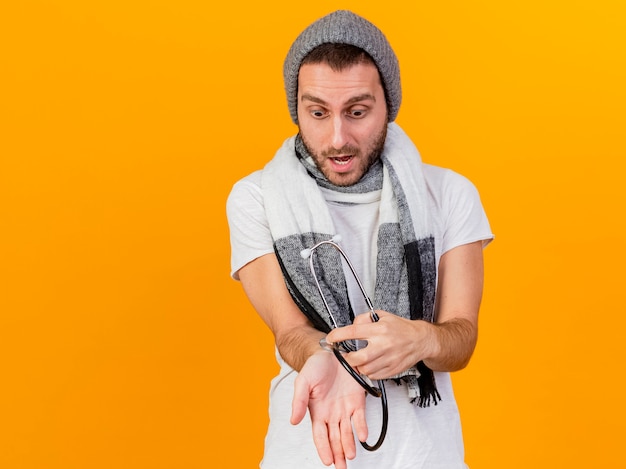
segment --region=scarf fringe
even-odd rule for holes
[[[415,366],[420,374],[416,376],[412,375],[404,376],[392,379],[398,385],[407,384],[409,388],[416,387],[419,392],[418,394],[410,393],[409,401],[419,407],[424,408],[429,407],[431,404],[436,405],[442,400],[441,396],[437,389],[433,371],[422,362],[420,362]],[[414,385],[417,381],[417,386]]]

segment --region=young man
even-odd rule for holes
[[[394,122],[401,102],[401,89],[397,58],[382,32],[368,21],[348,11],[337,11],[314,22],[295,40],[284,63],[284,77],[290,113],[300,132],[288,139],[267,166],[236,183],[226,205],[231,232],[232,276],[240,280],[250,301],[275,336],[280,373],[270,384],[270,421],[261,468],[317,468],[333,464],[338,468],[465,468],[462,435],[449,374],[466,366],[474,350],[483,282],[482,248],[493,238],[477,192],[470,182],[454,172],[421,163],[418,150]],[[364,391],[327,347],[319,346],[322,338],[330,345],[359,339],[360,349],[342,355],[357,372],[371,380],[384,380],[388,402],[388,432],[380,448],[369,452],[354,441],[375,443],[382,425],[380,400],[365,396]],[[347,253],[377,311],[371,312],[347,266],[335,249],[326,245],[310,250],[319,242],[337,239],[341,248]],[[312,255],[315,278],[309,266]],[[327,311],[320,291],[331,308]]]

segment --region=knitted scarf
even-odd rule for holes
[[[330,183],[315,166],[299,136],[289,138],[265,167],[262,176],[262,188],[267,219],[274,243],[274,248],[288,288],[296,304],[318,330],[329,333],[333,323],[326,310],[310,270],[308,260],[302,258],[300,253],[320,241],[331,239],[336,234],[330,213],[319,186],[338,191],[363,194],[381,189],[377,242],[376,273],[373,301],[375,308],[387,311],[408,319],[434,320],[434,308],[436,281],[435,249],[420,155],[414,145],[398,125],[391,123],[388,127],[387,136],[381,158],[359,182],[353,186],[339,187]],[[355,316],[350,303],[340,255],[334,248],[319,249],[316,255],[316,270],[320,284],[338,326],[351,324]],[[422,361],[393,379],[407,383],[409,399],[421,407],[437,404],[440,399],[432,372]]]

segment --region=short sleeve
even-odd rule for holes
[[[483,241],[483,247],[490,243],[494,237],[477,189],[469,179],[449,169],[430,167],[430,180],[435,182],[429,189],[436,192],[433,196],[436,201],[437,209],[441,226],[442,246],[442,254],[458,246],[478,241]]]
[[[238,280],[238,271],[248,263],[263,255],[274,252],[272,239],[264,209],[263,197],[260,185],[260,171],[258,171],[241,180],[234,185],[227,200],[226,208],[230,234],[231,258],[231,277]]]

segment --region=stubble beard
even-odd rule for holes
[[[356,184],[369,170],[372,166],[381,156],[386,138],[387,130],[387,125],[385,124],[374,139],[367,149],[366,157],[361,161],[362,152],[359,148],[351,145],[346,145],[340,149],[329,148],[320,152],[315,152],[302,133],[301,134],[303,144],[313,159],[316,166],[322,173],[328,181],[337,186],[350,186]],[[330,171],[324,168],[323,162],[330,157],[343,155],[351,154],[358,160],[360,172],[348,174],[344,175]]]

